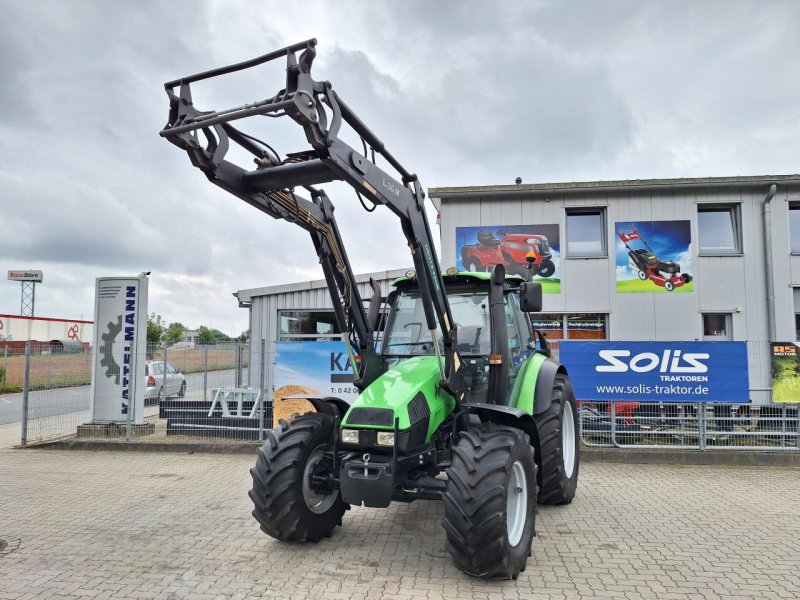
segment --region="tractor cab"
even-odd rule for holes
[[[511,398],[521,366],[536,348],[530,321],[520,305],[520,285],[524,281],[518,276],[508,276],[500,286],[498,297],[503,299],[495,323],[502,323],[493,345],[490,303],[491,274],[459,272],[443,276],[455,328],[456,350],[463,364],[462,370],[466,386],[466,402],[507,404]],[[410,357],[436,354],[431,333],[425,326],[423,301],[415,278],[407,277],[394,281],[396,289],[390,300],[390,310],[381,350],[385,366],[389,368]],[[503,385],[497,387],[494,394],[490,394],[490,375],[495,370],[503,379]],[[437,340],[438,350],[442,351],[441,340]]]

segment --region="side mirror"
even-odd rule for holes
[[[527,313],[540,312],[542,309],[542,291],[541,284],[537,282],[522,282],[519,287],[520,301],[520,307],[522,311]]]

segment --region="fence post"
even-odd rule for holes
[[[208,369],[208,345],[204,345],[204,367],[203,388],[204,390],[203,399],[204,403],[207,399]]]
[[[260,368],[259,375],[260,383],[259,385],[261,392],[260,396],[261,400],[261,405],[259,413],[259,442],[264,442],[264,426],[265,420],[266,400],[264,387],[265,375],[265,339],[260,339]],[[248,372],[250,375],[251,369]]]
[[[698,428],[698,449],[702,451],[706,450],[707,442],[707,404],[703,403],[699,403],[697,406]],[[717,426],[719,430],[718,423]]]
[[[23,406],[21,441],[21,445],[25,446],[27,443],[29,404],[29,394],[30,372],[30,341],[26,341],[25,348],[23,388]]]
[[[617,423],[616,418],[616,405],[615,401],[611,401],[611,441],[613,446],[618,447],[616,436]]]
[[[167,371],[167,345],[165,342],[163,345],[163,358],[162,381],[162,389],[164,396],[165,400],[167,396],[167,387],[166,383]],[[159,403],[162,398],[160,393],[159,395]]]
[[[235,380],[235,387],[241,387],[242,363],[242,345],[238,342],[235,349],[236,357]]]
[[[796,446],[799,451],[800,449],[800,404],[796,408],[796,419],[795,423],[796,427],[795,434],[796,432]]]
[[[4,392],[6,385],[8,369],[8,346],[4,346],[4,363],[3,374],[2,389]]]

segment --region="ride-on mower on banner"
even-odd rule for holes
[[[637,272],[639,279],[643,281],[648,279],[658,286],[662,287],[669,292],[692,281],[691,274],[681,273],[681,268],[679,264],[670,260],[663,261],[655,255],[641,234],[635,228],[627,231],[618,231],[617,235],[623,243],[628,252],[630,267]],[[638,240],[645,248],[632,248],[630,242]]]
[[[393,500],[442,499],[447,547],[458,569],[477,576],[516,578],[525,566],[535,532],[536,503],[569,504],[575,495],[579,466],[576,402],[566,369],[551,358],[545,337],[531,328],[530,313],[541,311],[542,285],[506,273],[502,263],[483,273],[460,272],[455,267],[442,274],[425,212],[423,191],[417,176],[406,170],[326,81],[314,81],[309,73],[316,54],[316,40],[309,40],[247,61],[165,83],[170,103],[168,122],[160,134],[185,152],[211,182],[273,218],[293,223],[309,232],[327,283],[333,307],[360,394],[352,404],[335,397],[305,397],[317,411],[297,416],[269,431],[251,470],[253,515],[265,533],[285,542],[316,542],[331,535],[351,506],[387,507]],[[315,185],[337,180],[352,185],[366,211],[383,204],[399,219],[414,265],[385,299],[377,282],[371,281],[373,296],[366,307],[342,243],[331,200]],[[202,111],[195,107],[190,84],[277,60],[286,60],[285,86],[264,100],[220,111]],[[252,131],[256,125],[268,130],[275,119],[244,119],[258,116],[283,118],[300,125],[310,148],[282,155]],[[227,152],[234,145],[255,159],[241,167]],[[361,143],[356,150],[338,137],[341,128]],[[389,314],[379,349],[375,342],[382,314]],[[250,126],[246,134],[237,123]]]

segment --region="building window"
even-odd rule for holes
[[[601,313],[550,314],[549,314],[542,313],[531,316],[531,323],[534,328],[544,333],[549,340],[571,339],[576,340],[600,340],[607,339],[607,314]]]
[[[800,341],[800,287],[794,287],[793,290],[794,307],[795,319],[796,341]]]
[[[605,208],[567,208],[566,213],[566,221],[567,257],[607,257],[605,214]]]
[[[567,339],[592,340],[602,340],[607,339],[607,315],[598,313],[587,313],[583,314],[575,314],[567,315]]]
[[[705,204],[698,206],[698,225],[700,254],[711,255],[742,254],[740,209],[738,204]]]
[[[551,314],[542,313],[531,315],[531,323],[533,328],[542,332],[550,340],[559,340],[564,338],[564,328],[563,319],[564,315],[560,314]]]
[[[706,341],[725,341],[732,340],[731,321],[731,315],[728,313],[707,313],[702,315],[703,321],[703,339]]]
[[[791,253],[794,254],[800,254],[800,203],[791,203],[789,206],[789,226]]]
[[[279,322],[278,341],[327,341],[340,339],[340,331],[333,311],[327,310],[291,311],[280,311],[278,316]]]

